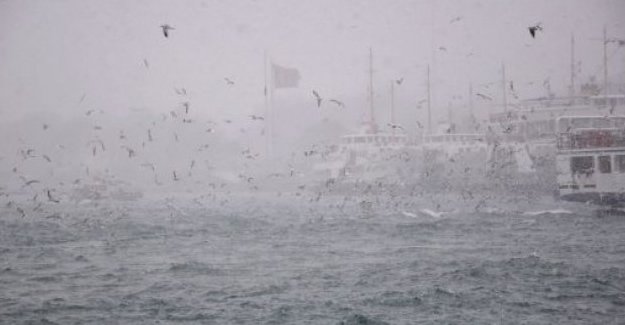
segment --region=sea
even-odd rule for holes
[[[304,190],[300,191],[173,193],[147,195],[135,200],[45,201],[34,210],[26,198],[4,204],[0,209],[0,324],[491,324],[625,324],[625,215],[591,204],[563,202],[551,196],[493,195],[469,198],[450,194],[391,195],[373,190],[366,194],[322,194]]]

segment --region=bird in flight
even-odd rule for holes
[[[46,189],[46,193],[49,201],[56,203],[60,203],[60,200],[56,199],[52,197],[51,191],[50,189]]]
[[[483,99],[488,100],[492,100],[492,97],[489,96],[481,93],[476,93],[476,95]]]
[[[402,78],[395,80],[395,82],[397,85],[401,85],[404,79],[403,76]]]
[[[458,16],[456,17],[451,20],[450,19],[450,24],[462,20],[463,17],[462,16]]]
[[[404,130],[404,129],[401,125],[389,123],[387,125],[393,129],[399,129]]]
[[[312,92],[315,97],[317,102],[317,106],[320,107],[323,99],[320,96],[317,91],[313,90]]]
[[[164,24],[160,26],[162,29],[163,33],[166,38],[168,38],[169,34],[169,30],[173,30],[176,29],[167,24]]]
[[[264,117],[255,115],[250,115],[250,118],[253,120],[264,120]]]
[[[234,81],[233,81],[230,79],[226,77],[226,78],[223,79],[225,80],[227,85],[234,85]]]
[[[543,26],[542,28],[541,23],[539,23],[533,26],[528,27],[529,32],[533,39],[535,37],[537,31],[541,31],[543,30]]]
[[[330,99],[329,101],[339,106],[340,107],[345,107],[344,103],[338,100],[334,99]]]

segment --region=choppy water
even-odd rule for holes
[[[145,199],[139,202],[123,203],[48,205],[47,211],[22,217],[6,207],[0,219],[0,324],[152,324],[156,323],[215,324],[614,324],[625,323],[625,216],[595,214],[593,207],[545,200],[484,204],[476,211],[475,204],[454,200],[437,208],[431,200],[401,199],[393,205],[345,201],[341,196],[305,203],[285,194],[279,198],[230,198],[228,205],[197,198]],[[437,218],[418,211],[424,208],[450,212]],[[574,213],[537,213],[556,208],[568,209]]]

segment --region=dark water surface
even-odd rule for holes
[[[128,203],[72,204],[50,206],[55,211],[22,217],[5,207],[0,222],[0,324],[15,324],[341,324],[625,324],[625,216],[597,214],[594,207],[544,200],[537,202],[482,204],[455,202],[436,208],[432,201],[404,198],[392,205],[351,201],[339,196],[305,204],[283,196],[279,198],[231,198],[227,205],[200,198],[157,198]],[[447,212],[438,218],[418,211],[425,208]],[[539,212],[565,207],[568,211]]]

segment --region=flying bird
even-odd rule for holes
[[[47,196],[49,201],[56,203],[60,203],[60,200],[56,199],[52,197],[51,190],[47,189],[46,192]]]
[[[387,125],[393,129],[399,129],[404,130],[404,129],[401,125],[389,123]]]
[[[135,156],[136,155],[135,151],[131,148],[127,146],[124,145],[122,146],[121,147],[127,150],[128,154],[128,158],[131,158]]]
[[[162,29],[163,33],[166,38],[168,38],[169,34],[169,30],[173,30],[176,29],[167,24],[164,24],[160,26]]]
[[[226,78],[223,79],[225,80],[227,85],[232,86],[230,85],[234,85],[234,81],[233,81],[230,79],[226,77]]]
[[[395,80],[395,82],[397,85],[401,85],[404,79],[403,76],[402,78]]]
[[[329,101],[335,104],[340,107],[345,107],[344,103],[338,100],[334,99],[330,99]]]
[[[449,23],[451,24],[459,21],[462,20],[463,17],[462,16],[458,16],[456,17],[452,19],[451,19]]]
[[[145,67],[149,69],[149,61],[148,63],[147,59],[144,58],[143,61]]]
[[[535,37],[537,31],[541,31],[543,30],[543,26],[542,28],[541,23],[539,23],[534,26],[532,26],[528,27],[529,32],[533,39]]]
[[[252,120],[264,120],[264,117],[255,115],[249,115]]]
[[[146,167],[151,169],[154,173],[155,171],[155,166],[151,163],[145,163],[141,164],[142,167]]]
[[[312,92],[315,97],[317,102],[317,106],[320,107],[323,99],[320,96],[317,91],[313,90]]]
[[[185,114],[188,114],[189,113],[189,109],[190,105],[189,102],[184,102],[183,105],[185,109]]]
[[[487,95],[480,93],[476,93],[476,96],[478,96],[483,99],[488,100],[493,100],[493,98]]]

